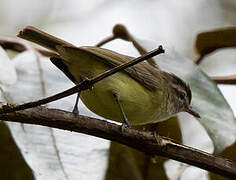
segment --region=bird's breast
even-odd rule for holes
[[[116,93],[123,108],[127,117],[131,124],[144,124],[151,123],[156,121],[156,114],[161,114],[162,100],[162,93],[155,92],[150,90],[146,88],[123,72],[119,72],[95,84],[93,88],[90,90],[83,91],[81,94],[81,98],[86,107],[95,113],[105,118],[121,122],[123,122],[122,115],[119,107],[112,93]]]
[[[115,120],[113,121],[123,122],[121,111],[112,93],[116,93],[127,117],[129,121],[132,125],[152,123],[157,122],[159,116],[162,117],[163,113],[163,104],[165,104],[163,96],[163,91],[159,90],[154,91],[148,89],[138,82],[132,78],[126,73],[121,71],[100,81],[94,85],[92,89],[81,92],[81,99],[88,109],[89,109],[96,114],[108,119]],[[91,78],[105,72],[112,68],[101,62],[82,58],[78,61],[74,60],[67,64],[68,67],[73,76],[79,81],[84,77]]]

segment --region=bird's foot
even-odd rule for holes
[[[78,107],[74,107],[72,113],[77,116],[79,116],[79,112]]]
[[[123,133],[126,128],[130,128],[130,125],[126,124],[127,123],[122,123],[121,128],[121,132]]]

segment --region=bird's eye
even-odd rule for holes
[[[183,94],[182,92],[179,96],[180,101],[181,100],[184,100],[185,96],[184,92]]]

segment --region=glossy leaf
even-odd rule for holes
[[[164,70],[175,74],[180,77],[184,80],[190,85],[192,92],[193,97],[192,102],[193,109],[197,111],[201,116],[201,118],[197,119],[203,126],[207,132],[213,142],[214,146],[214,152],[218,153],[222,151],[227,147],[234,143],[236,138],[236,123],[235,118],[231,109],[227,102],[215,83],[198,67],[190,60],[182,56],[175,52],[173,48],[165,47],[166,53],[162,55],[155,57],[155,59],[160,68]],[[139,41],[143,46],[145,48],[148,50],[155,48],[159,44],[149,41]],[[188,116],[188,114],[185,115]]]
[[[16,82],[17,78],[16,71],[13,63],[9,58],[7,54],[0,45],[0,84],[8,84],[6,85],[14,84]]]
[[[107,153],[109,143],[108,141],[81,134],[47,127],[25,124],[24,125],[24,130],[19,123],[8,123],[14,139],[18,145],[26,161],[32,169],[37,180],[51,179],[66,180],[75,180],[79,179],[83,180],[90,179],[102,179],[106,165]],[[8,102],[13,103],[18,103],[27,102],[42,98],[44,94],[42,86],[46,86],[46,96],[48,96],[64,90],[73,86],[69,79],[65,77],[65,75],[52,64],[48,58],[41,59],[38,61],[33,51],[29,51],[20,54],[13,59],[13,61],[17,70],[18,79],[15,84],[2,86],[3,91],[7,98]],[[71,96],[52,103],[48,104],[49,107],[72,111],[75,100],[75,96]],[[92,116],[96,116],[84,108],[84,105],[80,104],[80,113]],[[42,69],[42,78],[40,78],[40,66]]]
[[[7,125],[2,121],[0,121],[0,179],[17,180],[21,180],[23,179],[28,180],[32,180],[35,178],[31,169],[25,161],[11,134],[9,130]],[[8,85],[13,84],[15,83],[17,78],[16,73],[16,71],[13,63],[9,58],[4,50],[0,47],[0,86],[1,90],[0,95],[0,103],[5,95],[5,99],[7,95],[2,94],[2,88],[3,84]]]

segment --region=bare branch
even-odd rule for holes
[[[193,148],[183,145],[177,143],[168,138],[156,135],[151,132],[147,132],[126,128],[122,132],[120,126],[106,121],[88,117],[84,116],[76,116],[72,113],[60,110],[54,109],[48,109],[44,107],[38,107],[29,109],[12,113],[4,114],[0,114],[0,119],[6,121],[18,122],[30,124],[35,124],[77,132],[86,134],[114,141],[128,146],[151,155],[158,155],[169,158],[189,164],[215,173],[229,178],[236,178],[236,163],[230,160],[220,157],[215,156]]]

